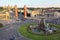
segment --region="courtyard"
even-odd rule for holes
[[[39,14],[39,11],[37,12],[35,11],[32,12],[32,14],[31,14],[32,16],[29,17],[27,16],[27,8],[25,4],[23,9],[24,9],[23,12],[20,12],[18,13],[18,8],[17,8],[17,5],[14,6],[14,9],[12,10],[9,8],[9,5],[8,5],[8,10],[6,12],[8,12],[8,14],[11,14],[6,16],[6,14],[4,14],[4,15],[2,14],[3,16],[2,16],[2,20],[0,20],[0,23],[3,23],[0,25],[1,28],[0,28],[0,40],[60,40],[60,18],[59,18],[60,16],[57,15],[57,17],[56,16],[51,17],[52,14],[54,14],[55,15],[54,13],[51,14],[50,13],[47,13],[47,14],[50,14],[50,16],[48,15],[46,16],[43,11],[41,14]],[[40,29],[42,30],[42,32],[45,32],[44,34],[41,35],[41,34],[36,34],[31,31],[37,28],[36,27],[38,27],[37,29],[39,29],[38,31],[40,31]],[[31,24],[34,24],[35,26],[32,26],[31,30],[29,30],[29,28]],[[47,29],[48,29],[47,32],[46,31],[45,27],[47,27]],[[50,27],[51,24],[53,27]],[[46,36],[45,33],[48,33]],[[54,28],[58,28],[55,30]],[[51,32],[56,31],[54,33]],[[37,24],[38,26],[35,25]],[[49,16],[48,18],[47,16]],[[43,20],[41,21],[41,19]],[[50,35],[49,33],[51,33]],[[50,27],[50,30],[49,27]],[[59,14],[59,12],[58,13]],[[22,14],[24,14],[22,15]],[[4,16],[5,15],[5,17]],[[59,17],[57,18],[57,17]],[[6,19],[8,19],[6,20]],[[48,24],[50,24],[48,25]],[[55,27],[53,28],[53,27]],[[39,29],[39,28],[41,28]],[[50,32],[48,33],[48,32]],[[35,12],[36,12],[36,13]],[[34,14],[35,13],[35,14]],[[4,17],[4,18],[3,17]],[[6,17],[7,17],[7,18]],[[55,17],[56,17],[56,18]],[[5,20],[4,20],[5,19]],[[41,22],[41,23],[40,22]],[[39,23],[40,23],[40,24]],[[3,24],[3,25],[2,25]],[[39,27],[38,26],[39,26]],[[35,28],[34,27],[35,27]],[[51,28],[52,28],[52,29]],[[54,29],[54,30],[53,29]]]

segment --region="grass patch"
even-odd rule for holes
[[[28,32],[27,29],[30,24],[31,23],[27,23],[27,24],[20,26],[19,31],[22,35],[26,37],[31,39],[32,40],[60,40],[60,33],[54,35],[42,36],[33,34]],[[60,28],[60,25],[54,24],[49,24],[58,28]]]

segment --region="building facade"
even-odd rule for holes
[[[0,20],[9,20],[10,18],[10,14],[7,12],[1,12],[0,15]]]

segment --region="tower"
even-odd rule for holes
[[[15,16],[17,20],[18,18],[18,9],[16,4],[15,6]]]
[[[10,6],[8,4],[8,10],[10,13]]]
[[[25,4],[24,7],[24,18],[27,18],[27,8]]]

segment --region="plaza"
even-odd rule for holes
[[[60,13],[53,10],[53,12],[49,11],[47,12],[43,10],[43,11],[42,10],[37,10],[35,9],[35,10],[28,10],[27,6],[26,5],[24,5],[23,10],[18,9],[17,5],[14,6],[12,10],[8,4],[7,10],[4,13],[2,12],[2,13],[0,13],[0,23],[2,23],[4,27],[3,28],[0,28],[0,34],[1,36],[0,36],[0,40],[31,40],[31,39],[33,40],[39,40],[40,39],[33,34],[32,38],[31,38],[31,35],[30,38],[28,38],[29,37],[29,34],[32,35],[31,33],[28,32],[26,35],[23,35],[25,30],[26,31],[27,29],[24,29],[25,28],[25,24],[29,25],[29,22],[30,24],[34,24],[34,23],[39,24],[39,22],[41,22],[41,18],[43,18],[44,17],[45,18],[45,20],[48,23],[56,24],[59,25],[58,27],[60,28],[59,26],[60,26],[60,16],[59,15],[60,15]],[[50,38],[47,39],[45,36],[44,39],[43,39],[43,37],[41,38],[41,40],[44,40],[46,38],[46,40],[50,40]],[[54,40],[54,35],[53,38],[51,37],[51,40]],[[36,37],[36,39],[32,39],[34,37],[34,38]],[[23,30],[23,31],[19,31],[19,30]],[[58,36],[56,37],[58,39]],[[26,26],[26,28],[28,27]],[[27,37],[25,37],[27,35]],[[22,25],[23,25],[23,28]],[[28,14],[30,14],[28,15]],[[53,16],[53,15],[55,15]],[[19,10],[20,10],[20,11]],[[44,16],[45,15],[45,16]],[[60,32],[60,31],[59,31]],[[23,32],[23,33],[22,32]],[[34,36],[35,36],[35,37]],[[40,37],[40,36],[39,36]],[[47,36],[48,37],[48,36]],[[50,36],[49,37],[50,37]]]

